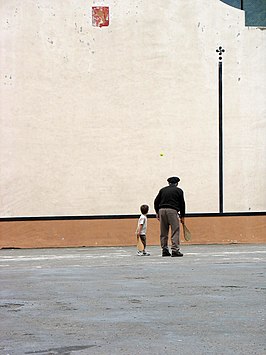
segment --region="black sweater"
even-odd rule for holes
[[[174,185],[170,185],[161,189],[156,197],[154,201],[154,208],[156,212],[157,213],[158,213],[160,208],[171,208],[176,210],[180,213],[181,217],[184,217],[185,213],[185,204],[183,191],[179,188]]]

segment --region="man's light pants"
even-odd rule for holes
[[[159,210],[160,226],[160,240],[162,249],[168,249],[168,238],[169,228],[171,225],[171,241],[172,245],[171,247],[172,251],[176,251],[179,250],[180,246],[180,226],[179,217],[177,211],[173,209],[169,208],[162,208]]]

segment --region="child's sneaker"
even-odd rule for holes
[[[146,251],[143,251],[143,256],[150,256],[150,253]]]
[[[137,251],[137,255],[139,256],[143,256],[144,255],[142,251]]]

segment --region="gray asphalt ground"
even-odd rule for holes
[[[184,258],[161,257],[160,248],[155,246],[148,248],[152,256],[140,257],[136,255],[136,249],[132,247],[41,249],[0,250],[0,354],[62,354],[66,355],[85,354],[105,355],[166,354],[266,354],[265,315],[265,267],[266,245],[215,245],[210,246],[183,246]]]

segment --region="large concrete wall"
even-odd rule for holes
[[[265,111],[265,76],[266,32],[261,29],[245,27],[244,13],[217,0],[155,1],[136,1],[34,0],[10,0],[0,2],[0,10],[2,21],[1,36],[1,118],[0,161],[1,171],[0,188],[1,192],[0,217],[33,216],[114,215],[139,213],[139,204],[148,203],[153,214],[153,199],[168,176],[174,174],[181,177],[180,187],[184,189],[189,213],[219,212],[218,155],[218,56],[215,49],[221,45],[226,51],[223,56],[224,110],[224,212],[250,212],[265,211],[266,170]],[[92,26],[91,8],[95,5],[110,6],[110,26],[100,28]]]

